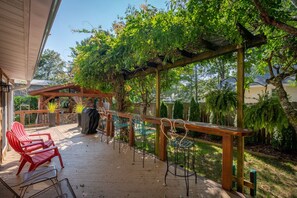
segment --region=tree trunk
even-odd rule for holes
[[[279,97],[281,105],[290,123],[294,128],[295,130],[296,135],[297,133],[297,110],[295,110],[293,106],[289,101],[288,96],[285,90],[284,89],[282,82],[282,79],[276,77],[275,79],[270,82],[276,87],[276,90]]]
[[[114,82],[115,98],[117,102],[117,108],[116,110],[120,112],[124,112],[125,111],[127,107],[125,99],[126,95],[125,88],[125,81],[123,77],[124,76],[117,76],[116,79],[118,79]]]
[[[147,93],[146,93],[143,98],[143,107],[142,114],[145,115],[146,115],[148,105],[147,98]]]

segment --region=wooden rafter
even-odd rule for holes
[[[235,24],[237,25],[238,30],[245,40],[249,41],[254,39],[255,37],[252,33],[247,30],[244,26],[239,23]]]
[[[181,55],[188,58],[192,58],[195,54],[189,52],[185,50],[182,50],[178,49],[178,53],[179,51]]]
[[[218,46],[213,43],[209,41],[204,39],[200,39],[200,41],[202,45],[203,46],[207,49],[213,51],[217,50],[219,47],[220,46]]]
[[[147,66],[155,68],[158,66],[158,63],[152,62],[147,62]]]

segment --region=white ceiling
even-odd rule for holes
[[[46,39],[48,35],[54,18],[60,3],[60,0],[0,0],[0,67],[5,74],[12,80],[17,79],[30,81],[32,80],[35,68]]]

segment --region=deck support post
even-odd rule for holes
[[[244,125],[243,121],[244,117],[243,109],[244,101],[244,49],[243,47],[239,49],[238,48],[237,55],[237,127],[243,129]],[[244,137],[238,135],[237,140],[237,191],[239,192],[243,192],[244,180]]]
[[[134,132],[133,119],[131,116],[129,119],[129,146],[132,147],[135,145],[135,140],[134,136],[135,136]]]
[[[222,170],[222,185],[223,189],[230,191],[232,188],[232,177],[233,153],[233,136],[231,135],[224,135],[223,138],[222,146],[223,150]]]
[[[167,139],[163,133],[160,133],[160,143],[159,158],[161,161],[165,161],[167,157],[166,155],[167,153],[166,151]],[[163,125],[161,130],[165,133],[167,134],[167,132],[168,128]]]
[[[160,117],[160,94],[161,90],[160,79],[160,71],[158,70],[156,70],[156,117]],[[159,148],[160,140],[159,142],[160,136],[160,127],[158,124],[156,127],[155,148],[155,154],[160,157]]]

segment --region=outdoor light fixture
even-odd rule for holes
[[[1,82],[1,92],[7,92],[7,93],[11,91],[11,85]]]

